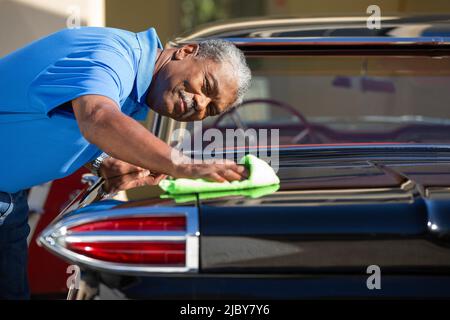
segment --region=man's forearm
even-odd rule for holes
[[[83,134],[88,141],[96,145],[102,150],[115,158],[155,172],[173,175],[175,171],[175,165],[172,159],[172,148],[151,133],[136,121],[116,110],[108,110],[95,118],[82,130]]]
[[[91,138],[90,142],[96,144],[99,148],[113,157],[149,170],[153,172],[157,172],[172,175],[175,169],[174,164],[171,158],[172,152],[172,148],[151,133],[133,119],[120,113],[109,113],[102,119],[102,123],[92,130]]]

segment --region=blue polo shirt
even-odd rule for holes
[[[0,191],[14,192],[55,179],[67,176],[98,156],[102,151],[85,139],[81,134],[72,110],[62,105],[80,96],[90,94],[102,95],[114,100],[123,113],[139,120],[144,119],[148,111],[145,99],[152,77],[158,48],[163,49],[154,28],[140,33],[134,33],[123,30],[108,28],[83,27],[78,29],[65,29],[34,42],[0,59]]]

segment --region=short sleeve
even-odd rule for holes
[[[70,54],[58,60],[54,63],[43,70],[32,82],[29,89],[29,99],[30,107],[48,114],[53,109],[64,103],[84,95],[93,94],[106,96],[116,102],[119,108],[130,93],[132,89],[135,76],[135,72],[131,57],[129,57],[111,47],[106,47],[76,52]]]

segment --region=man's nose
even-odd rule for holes
[[[203,113],[206,109],[211,100],[211,99],[206,96],[202,95],[196,95],[194,99],[195,99],[196,109],[198,113]]]

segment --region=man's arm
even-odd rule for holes
[[[121,112],[115,102],[106,97],[98,95],[85,95],[73,100],[72,105],[81,132],[86,139],[111,156],[118,159],[155,172],[163,173],[174,177],[203,178],[221,182],[227,180],[239,180],[246,175],[245,168],[237,165],[233,162],[228,162],[224,164],[178,164],[172,158],[177,152],[146,129],[138,122]]]

